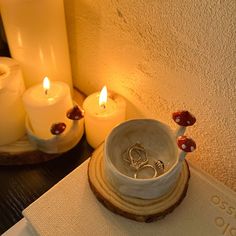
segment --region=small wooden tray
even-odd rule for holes
[[[121,195],[115,188],[108,183],[104,175],[103,162],[103,145],[101,145],[93,154],[90,160],[88,170],[88,177],[90,186],[97,199],[107,208],[113,212],[122,216],[136,221],[149,223],[163,218],[166,215],[174,210],[181,202],[184,198],[187,192],[190,173],[188,165],[186,161],[184,161],[182,171],[180,176],[174,189],[169,193],[159,198],[150,200],[145,200]]]
[[[0,165],[18,165],[35,164],[47,161],[55,158],[61,155],[59,154],[51,154],[45,153],[36,149],[36,147],[30,143],[27,136],[24,136],[19,140],[14,143],[8,145],[0,146]],[[84,95],[75,88],[74,91],[73,95],[73,99],[81,106],[85,97]]]

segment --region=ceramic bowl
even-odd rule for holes
[[[123,123],[114,128],[105,140],[104,151],[104,169],[107,180],[117,191],[124,195],[144,199],[152,199],[160,197],[170,191],[175,185],[181,171],[182,164],[178,159],[178,149],[174,132],[166,125],[156,120],[150,119],[136,119],[134,120],[130,120]],[[165,167],[164,173],[156,177],[152,178],[152,176],[148,178],[133,178],[136,170],[130,167],[129,163],[123,159],[127,157],[127,150],[136,143],[138,143],[144,147],[146,151],[148,159],[148,164],[153,165],[155,161],[160,160],[164,163]]]
[[[84,118],[82,118],[78,120],[73,120],[70,128],[65,130],[66,131],[59,135],[53,135],[49,138],[42,138],[37,136],[34,131],[31,125],[30,121],[28,117],[26,117],[26,121],[25,121],[28,138],[31,144],[37,149],[45,153],[52,154],[58,154],[66,152],[73,148],[81,139],[84,133]],[[74,102],[74,105],[79,105]]]

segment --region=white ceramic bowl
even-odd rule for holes
[[[178,150],[174,133],[168,126],[156,120],[148,119],[137,119],[135,120],[130,120],[123,123],[114,128],[106,139],[104,149],[104,167],[105,175],[109,183],[123,195],[145,199],[152,199],[157,198],[169,192],[174,186],[179,176],[182,165],[178,160]],[[134,177],[135,170],[131,168],[123,158],[128,148],[138,142],[145,148],[147,153],[149,164],[153,165],[155,160],[162,160],[166,168],[164,174],[154,178],[136,179]]]
[[[72,121],[72,126],[68,129],[64,130],[66,131],[59,135],[53,135],[49,138],[42,138],[37,136],[34,131],[30,123],[30,121],[28,117],[26,117],[26,121],[25,121],[28,138],[31,144],[37,149],[43,152],[51,154],[62,153],[68,151],[74,147],[81,139],[83,135],[84,131],[84,118],[79,119],[81,120],[76,120]],[[75,101],[73,105],[78,105]]]

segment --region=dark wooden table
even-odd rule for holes
[[[93,150],[86,141],[85,137],[83,137],[80,142],[75,148],[55,159],[42,164],[23,166],[0,166],[0,235],[22,218],[22,210],[24,209],[69,173],[87,159],[91,154]]]

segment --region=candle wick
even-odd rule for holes
[[[48,90],[46,88],[45,90],[45,95],[49,94],[48,93]]]
[[[104,102],[102,105],[101,103],[101,106],[104,110],[106,107],[105,103]]]

